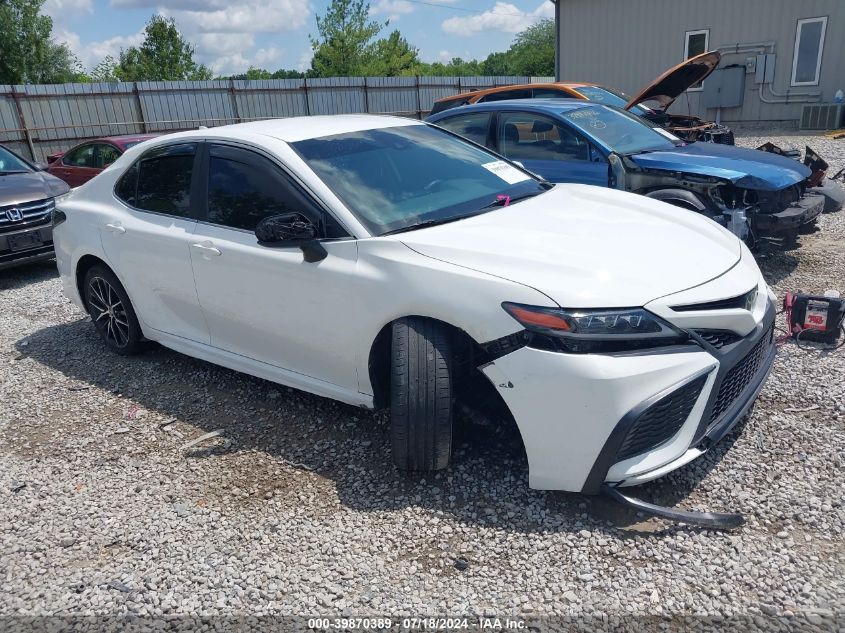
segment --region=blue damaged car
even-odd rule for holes
[[[427,121],[489,148],[551,182],[571,182],[616,188],[641,194],[704,214],[750,242],[762,237],[778,237],[793,243],[801,226],[814,222],[824,207],[824,197],[808,190],[809,167],[789,158],[761,151],[711,143],[685,142],[666,131],[617,107],[577,100],[559,99],[501,101],[476,104],[447,110],[429,117]]]

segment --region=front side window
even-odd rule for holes
[[[409,229],[422,224],[447,222],[488,211],[507,200],[511,202],[547,191],[547,187],[523,171],[502,160],[494,154],[430,125],[413,124],[345,133],[295,142],[291,146],[373,235]]]
[[[709,29],[694,31],[687,31],[685,34],[685,59],[689,59],[696,56],[704,53],[708,51],[709,41]],[[695,91],[702,89],[702,83],[698,82],[687,89]]]
[[[827,21],[827,17],[819,17],[799,20],[797,27],[794,49],[791,84],[795,86],[810,85],[818,85]]]
[[[448,119],[437,122],[436,124],[449,130],[465,138],[467,138],[481,145],[486,145],[487,141],[489,125],[492,114],[488,112],[482,113],[472,113],[455,116]]]
[[[501,153],[514,160],[589,160],[589,144],[565,125],[543,115],[525,112],[503,112],[499,114],[498,140]]]
[[[265,217],[291,212],[303,213],[307,216],[313,216],[312,206],[289,178],[269,160],[253,152],[235,147],[213,146],[210,151],[208,197],[208,222],[232,228],[254,231],[259,222]]]
[[[137,162],[137,186],[134,206],[138,209],[187,218],[190,214],[190,194],[196,144],[181,144],[150,150]]]
[[[71,151],[63,157],[63,162],[64,166],[91,168],[96,167],[95,154],[95,145],[90,144],[81,146]]]
[[[608,106],[588,105],[584,107],[565,111],[560,115],[576,128],[613,152],[621,154],[635,154],[640,152],[675,148],[676,141],[670,140],[670,134],[660,132],[643,120],[623,110]]]

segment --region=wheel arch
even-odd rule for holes
[[[367,361],[368,374],[373,394],[373,402],[376,409],[384,407],[389,403],[390,395],[390,389],[391,337],[393,324],[404,318],[418,318],[437,322],[446,328],[450,333],[455,355],[462,359],[466,354],[470,357],[483,350],[481,345],[463,329],[446,321],[422,314],[404,314],[393,319],[382,326],[370,345]]]
[[[647,197],[659,200],[684,208],[702,213],[707,211],[707,206],[701,198],[695,193],[686,189],[674,188],[660,188],[643,193]]]
[[[86,275],[89,270],[96,265],[103,265],[114,273],[108,263],[99,257],[91,254],[86,254],[79,258],[76,264],[74,275],[74,279],[81,302],[85,303],[85,296],[83,287]]]

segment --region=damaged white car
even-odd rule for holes
[[[437,470],[449,466],[455,402],[492,398],[504,406],[517,423],[527,454],[531,487],[593,493],[654,479],[695,459],[726,434],[751,406],[773,362],[774,299],[748,249],[734,235],[706,218],[642,196],[584,185],[551,185],[486,150],[429,124],[393,117],[354,115],[265,121],[166,135],[129,150],[104,172],[61,202],[55,214],[54,241],[65,293],[92,318],[106,346],[121,355],[139,352],[145,338],[206,361],[358,406],[391,408],[392,460],[403,470]]]

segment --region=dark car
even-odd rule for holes
[[[52,213],[55,206],[54,199],[69,191],[69,185],[41,170],[37,166],[0,145],[0,269],[12,266],[53,257],[52,224]]]
[[[58,152],[47,157],[48,163],[47,171],[53,175],[63,180],[73,188],[84,184],[101,172],[112,163],[129,148],[151,138],[158,136],[158,134],[137,134],[129,135],[103,137],[82,143],[64,152]]]
[[[618,107],[576,100],[556,99],[533,99],[484,103],[451,109],[429,117],[428,121],[492,149],[552,182],[571,182],[616,188],[641,194],[704,214],[728,228],[741,238],[780,237],[793,242],[801,226],[814,221],[824,208],[824,197],[808,192],[811,169],[792,159],[761,151],[714,143],[685,142],[672,134]]]

